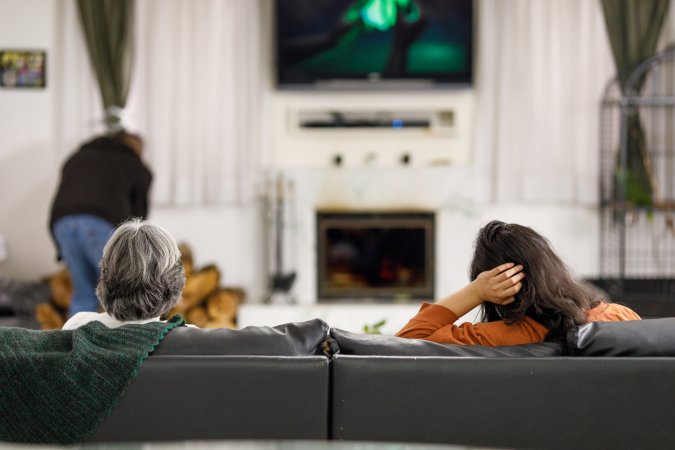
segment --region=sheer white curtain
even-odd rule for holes
[[[156,204],[182,205],[239,203],[253,196],[260,165],[266,156],[266,142],[270,67],[268,55],[269,41],[266,0],[138,0],[137,72],[131,92],[129,113],[136,121],[147,139],[148,155],[154,170],[153,198]]]
[[[83,141],[96,134],[103,133],[105,129],[103,119],[102,105],[95,78],[89,62],[85,43],[81,29],[75,0],[59,0],[58,14],[57,55],[54,66],[56,70],[54,84],[60,88],[55,89],[56,101],[56,134],[58,141],[57,145],[60,157],[64,158],[68,155]]]
[[[598,177],[599,104],[605,84],[615,72],[599,2],[586,0],[479,0],[478,5],[477,109],[474,141],[476,178],[480,199],[487,201],[539,201],[584,204],[591,204],[598,200]]]
[[[134,77],[123,123],[131,130],[139,132],[145,138],[146,150],[144,155],[154,174],[152,196],[154,205],[178,205],[239,204],[248,200],[255,194],[262,165],[267,156],[267,136],[271,67],[269,55],[269,0],[137,0],[136,47]],[[62,0],[60,36],[62,57],[61,144],[66,154],[79,142],[103,130],[100,103],[84,45],[74,0]]]

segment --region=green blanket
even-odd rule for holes
[[[142,363],[170,330],[185,323],[179,315],[166,322],[154,322],[142,325],[128,325],[111,330],[99,322],[91,322],[76,330],[39,331],[16,328],[0,328],[0,441],[31,443],[75,444],[94,432],[123,395]]]

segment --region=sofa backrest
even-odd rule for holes
[[[152,356],[183,355],[217,355],[268,356],[305,356],[321,354],[321,345],[328,335],[329,325],[319,319],[314,319],[309,321],[283,324],[274,327],[262,326],[251,326],[240,329],[202,329],[194,327],[182,327],[174,329],[167,335],[154,352]]]
[[[568,331],[565,344],[543,343],[495,347],[442,344],[416,339],[407,339],[390,336],[361,334],[331,328],[329,341],[332,353],[348,355],[477,357],[512,357],[517,358],[530,357],[581,356],[605,356],[609,357],[624,356],[654,356],[675,357],[675,318],[662,318],[629,321],[607,322],[591,322]]]
[[[393,336],[361,334],[338,329],[330,329],[331,343],[332,352],[347,355],[411,356],[462,357],[534,357],[557,356],[563,355],[562,345],[553,343],[530,344],[513,346],[493,347],[456,345],[452,344],[441,344],[423,340],[401,338]]]

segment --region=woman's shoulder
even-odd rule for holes
[[[92,321],[102,321],[102,317],[105,313],[89,312],[80,312],[75,314],[69,319],[65,323],[62,328],[64,330],[70,330],[78,328]]]
[[[64,325],[61,329],[68,330],[78,328],[90,322],[95,321],[101,322],[104,325],[109,328],[118,328],[125,325],[138,324],[143,324],[153,322],[160,321],[160,317],[155,317],[147,319],[132,320],[126,321],[119,320],[105,312],[101,313],[93,312],[81,312],[72,316]]]
[[[628,307],[617,303],[611,303],[603,301],[601,303],[589,311],[587,316],[589,321],[613,321],[636,320],[641,320],[640,316],[634,311]]]

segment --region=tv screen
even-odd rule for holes
[[[370,83],[381,81],[417,81],[423,84],[441,84],[470,85],[472,80],[472,44],[473,10],[472,0],[276,0],[276,20],[277,80],[280,87],[332,84],[342,81],[362,81]]]

